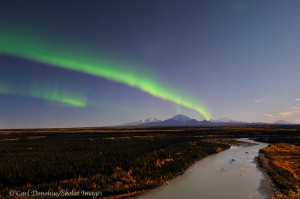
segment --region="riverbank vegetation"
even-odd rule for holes
[[[2,136],[0,143],[0,149],[1,153],[0,162],[0,187],[3,195],[7,195],[9,190],[13,189],[18,190],[24,190],[31,189],[43,191],[47,190],[58,191],[62,189],[91,191],[95,190],[102,191],[103,196],[118,195],[128,196],[132,193],[156,187],[184,172],[195,161],[207,156],[222,151],[230,146],[223,144],[203,142],[200,138],[178,134],[162,134],[158,132],[154,134],[146,134],[132,131],[133,135],[118,136],[118,133],[45,133],[27,133],[13,134]]]
[[[300,199],[300,146],[292,144],[282,143],[278,143],[276,144],[272,144],[261,150],[261,153],[258,160],[261,166],[266,170],[282,193],[272,197],[277,198]]]

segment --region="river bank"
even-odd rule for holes
[[[261,187],[261,182],[264,178],[263,173],[258,169],[253,157],[257,156],[259,149],[264,148],[266,144],[256,142],[246,139],[241,139],[238,141],[246,141],[251,143],[250,146],[233,146],[227,150],[205,158],[197,162],[193,165],[182,175],[170,181],[168,185],[163,186],[149,192],[144,195],[137,197],[145,199],[152,198],[150,199],[168,198],[206,198],[208,199],[227,198],[237,199],[242,198],[250,198],[255,199],[270,198],[270,192],[265,192]]]
[[[300,186],[299,182],[300,176],[299,164],[300,160],[300,147],[296,145],[284,143],[280,143],[276,144],[271,144],[261,150],[258,160],[260,167],[271,176],[272,181],[277,185],[278,189],[273,188],[276,190],[273,194],[273,198],[284,199],[296,199],[300,198]]]
[[[196,159],[192,162],[188,164],[189,166],[181,172],[179,172],[175,175],[172,177],[168,179],[157,181],[155,182],[156,184],[155,188],[151,189],[145,189],[131,192],[123,194],[121,194],[105,197],[103,198],[110,199],[130,198],[139,198],[150,193],[158,191],[161,189],[162,189],[168,185],[173,181],[181,177],[186,175],[189,170],[198,162],[208,157],[216,155],[216,154],[228,149],[230,146],[226,143],[227,144],[220,142],[202,142],[202,144],[207,144],[209,145],[214,144],[212,145],[216,144],[217,148],[215,148],[213,153],[209,154],[206,156]],[[237,144],[242,144],[241,142],[237,142]]]
[[[262,193],[266,193],[268,196],[268,198],[272,198],[272,196],[276,195],[280,192],[279,190],[273,182],[271,177],[268,175],[267,170],[266,170],[260,166],[258,159],[262,154],[259,151],[259,156],[254,159],[256,160],[254,160],[257,166],[257,170],[258,169],[262,172],[263,176],[263,180],[262,178],[261,183],[259,189]]]

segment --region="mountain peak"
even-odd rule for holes
[[[192,119],[184,115],[180,114],[176,115],[173,117],[167,120],[179,121],[182,122],[186,122],[192,120]]]
[[[157,119],[157,118],[150,117],[152,118],[148,118],[143,121],[145,123],[155,122],[159,122],[162,121]]]
[[[272,123],[275,124],[292,124],[288,122],[283,120],[279,120]]]
[[[153,123],[157,122],[161,122],[161,120],[159,120],[156,118],[150,117],[152,118],[148,118],[144,120],[140,120],[133,122],[122,124],[117,126],[137,126],[145,124]]]

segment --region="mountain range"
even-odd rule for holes
[[[145,124],[153,123],[157,123],[162,121],[163,120],[159,120],[155,118],[148,118],[144,120],[140,120],[133,122],[127,123],[119,125],[117,126],[137,126]]]
[[[195,119],[190,118],[187,116],[180,114],[178,114],[171,118],[164,120],[159,120],[155,118],[149,118],[144,120],[140,120],[133,122],[122,124],[117,126],[157,126],[163,127],[172,126],[223,126],[244,125],[281,125],[292,124],[282,120],[276,121],[273,123],[251,123],[242,121],[238,121],[227,118],[223,118],[215,120],[208,120],[210,121],[205,120],[199,121]]]

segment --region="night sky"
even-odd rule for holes
[[[278,120],[283,120],[294,123],[300,123],[300,1],[296,0],[157,0],[48,0],[43,1],[19,0],[1,0],[0,5],[0,128],[88,127],[114,125],[154,117],[161,119],[166,119],[180,113],[199,120],[224,118],[252,122],[272,122]]]

